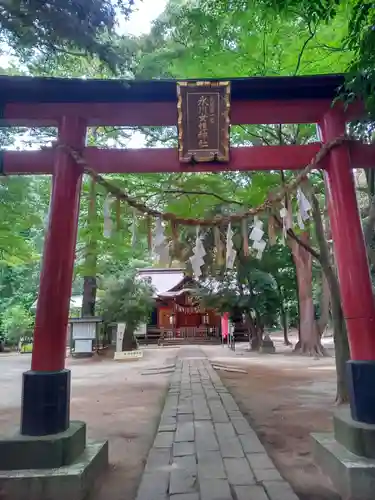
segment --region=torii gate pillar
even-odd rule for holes
[[[375,308],[370,275],[363,233],[360,220],[348,147],[345,144],[331,151],[326,175],[328,190],[328,205],[341,294],[342,306],[347,328],[351,357],[347,369],[349,385],[351,413],[354,420],[375,425]],[[345,119],[342,109],[331,109],[324,117],[321,124],[324,141],[329,141],[345,133]]]
[[[46,233],[35,325],[31,370],[24,373],[23,381],[21,433],[30,436],[41,436],[59,433],[68,430],[70,417],[70,371],[65,368],[67,330],[76,242],[82,171],[65,150],[57,149],[56,151],[48,226]],[[59,142],[79,150],[85,146],[86,125],[79,117],[62,117],[59,129]]]

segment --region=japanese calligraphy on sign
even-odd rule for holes
[[[230,82],[180,82],[177,84],[178,110],[179,152],[179,161],[184,162],[229,162],[229,121],[230,99]]]

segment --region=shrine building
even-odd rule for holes
[[[139,340],[148,342],[171,343],[198,342],[202,341],[211,342],[220,342],[220,313],[210,308],[205,308],[196,293],[198,285],[194,279],[186,275],[183,268],[147,268],[139,271],[138,275],[142,278],[148,280],[154,289],[155,306],[143,334],[137,334]]]

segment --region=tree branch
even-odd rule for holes
[[[216,198],[224,203],[229,204],[236,204],[242,206],[244,204],[236,200],[230,200],[226,199],[219,195],[208,191],[186,191],[182,189],[173,189],[171,190],[164,190],[164,193],[171,194],[192,195],[202,195],[211,196]]]
[[[321,263],[321,257],[319,253],[311,247],[305,243],[296,235],[292,229],[287,229],[287,234],[290,238],[296,242],[307,251],[317,260]],[[274,218],[277,224],[280,228],[283,228],[283,224],[281,220],[278,216],[274,215]]]
[[[255,137],[261,141],[263,141],[267,146],[271,145],[271,144],[264,136],[256,134],[252,132],[248,131],[244,125],[239,125],[239,127],[243,129],[249,136],[251,136]]]
[[[67,55],[74,57],[87,57],[87,52],[83,52],[71,51],[61,47],[59,47],[53,44],[50,44],[48,48],[54,52]],[[46,56],[50,56],[50,52],[44,51],[43,52]]]
[[[302,59],[303,54],[308,44],[315,36],[316,32],[316,27],[313,31],[312,29],[310,23],[308,26],[310,34],[303,44],[300,52],[298,56],[297,64],[294,73],[294,77],[298,73]]]
[[[328,50],[332,52],[348,52],[348,49],[347,49],[343,47],[335,47],[316,41],[316,47]]]

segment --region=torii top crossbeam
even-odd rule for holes
[[[0,102],[2,121],[8,126],[24,126],[29,127],[58,126],[62,117],[79,116],[87,126],[172,126],[177,124],[176,81],[170,80],[133,81],[0,76]],[[231,104],[230,121],[232,125],[263,124],[319,123],[330,107],[344,81],[343,75],[321,75],[323,76],[231,78]],[[192,168],[178,162],[175,149],[129,150],[86,148],[84,152],[85,159],[98,173],[153,172],[176,172],[187,171]],[[262,146],[232,148],[230,162],[225,166],[225,170],[243,170],[302,169],[320,149],[320,143],[305,145],[261,147]],[[11,174],[39,173],[44,174],[52,173],[53,150],[28,152],[4,152],[2,164],[4,173]],[[371,167],[373,153],[372,146],[359,146],[351,144],[352,165],[356,167]],[[362,110],[360,105],[352,105],[346,112],[346,120],[358,117]],[[194,171],[215,171],[218,167],[202,163],[194,167]]]
[[[172,80],[129,81],[121,80],[79,79],[32,77],[18,77],[0,76],[2,116],[10,125],[41,126],[57,125],[59,119],[62,114],[79,113],[87,122],[87,126],[101,125],[146,126],[166,126],[175,125],[177,120],[176,99],[176,81]],[[317,123],[331,104],[344,80],[343,75],[326,75],[322,76],[231,78],[231,124],[241,124]]]

